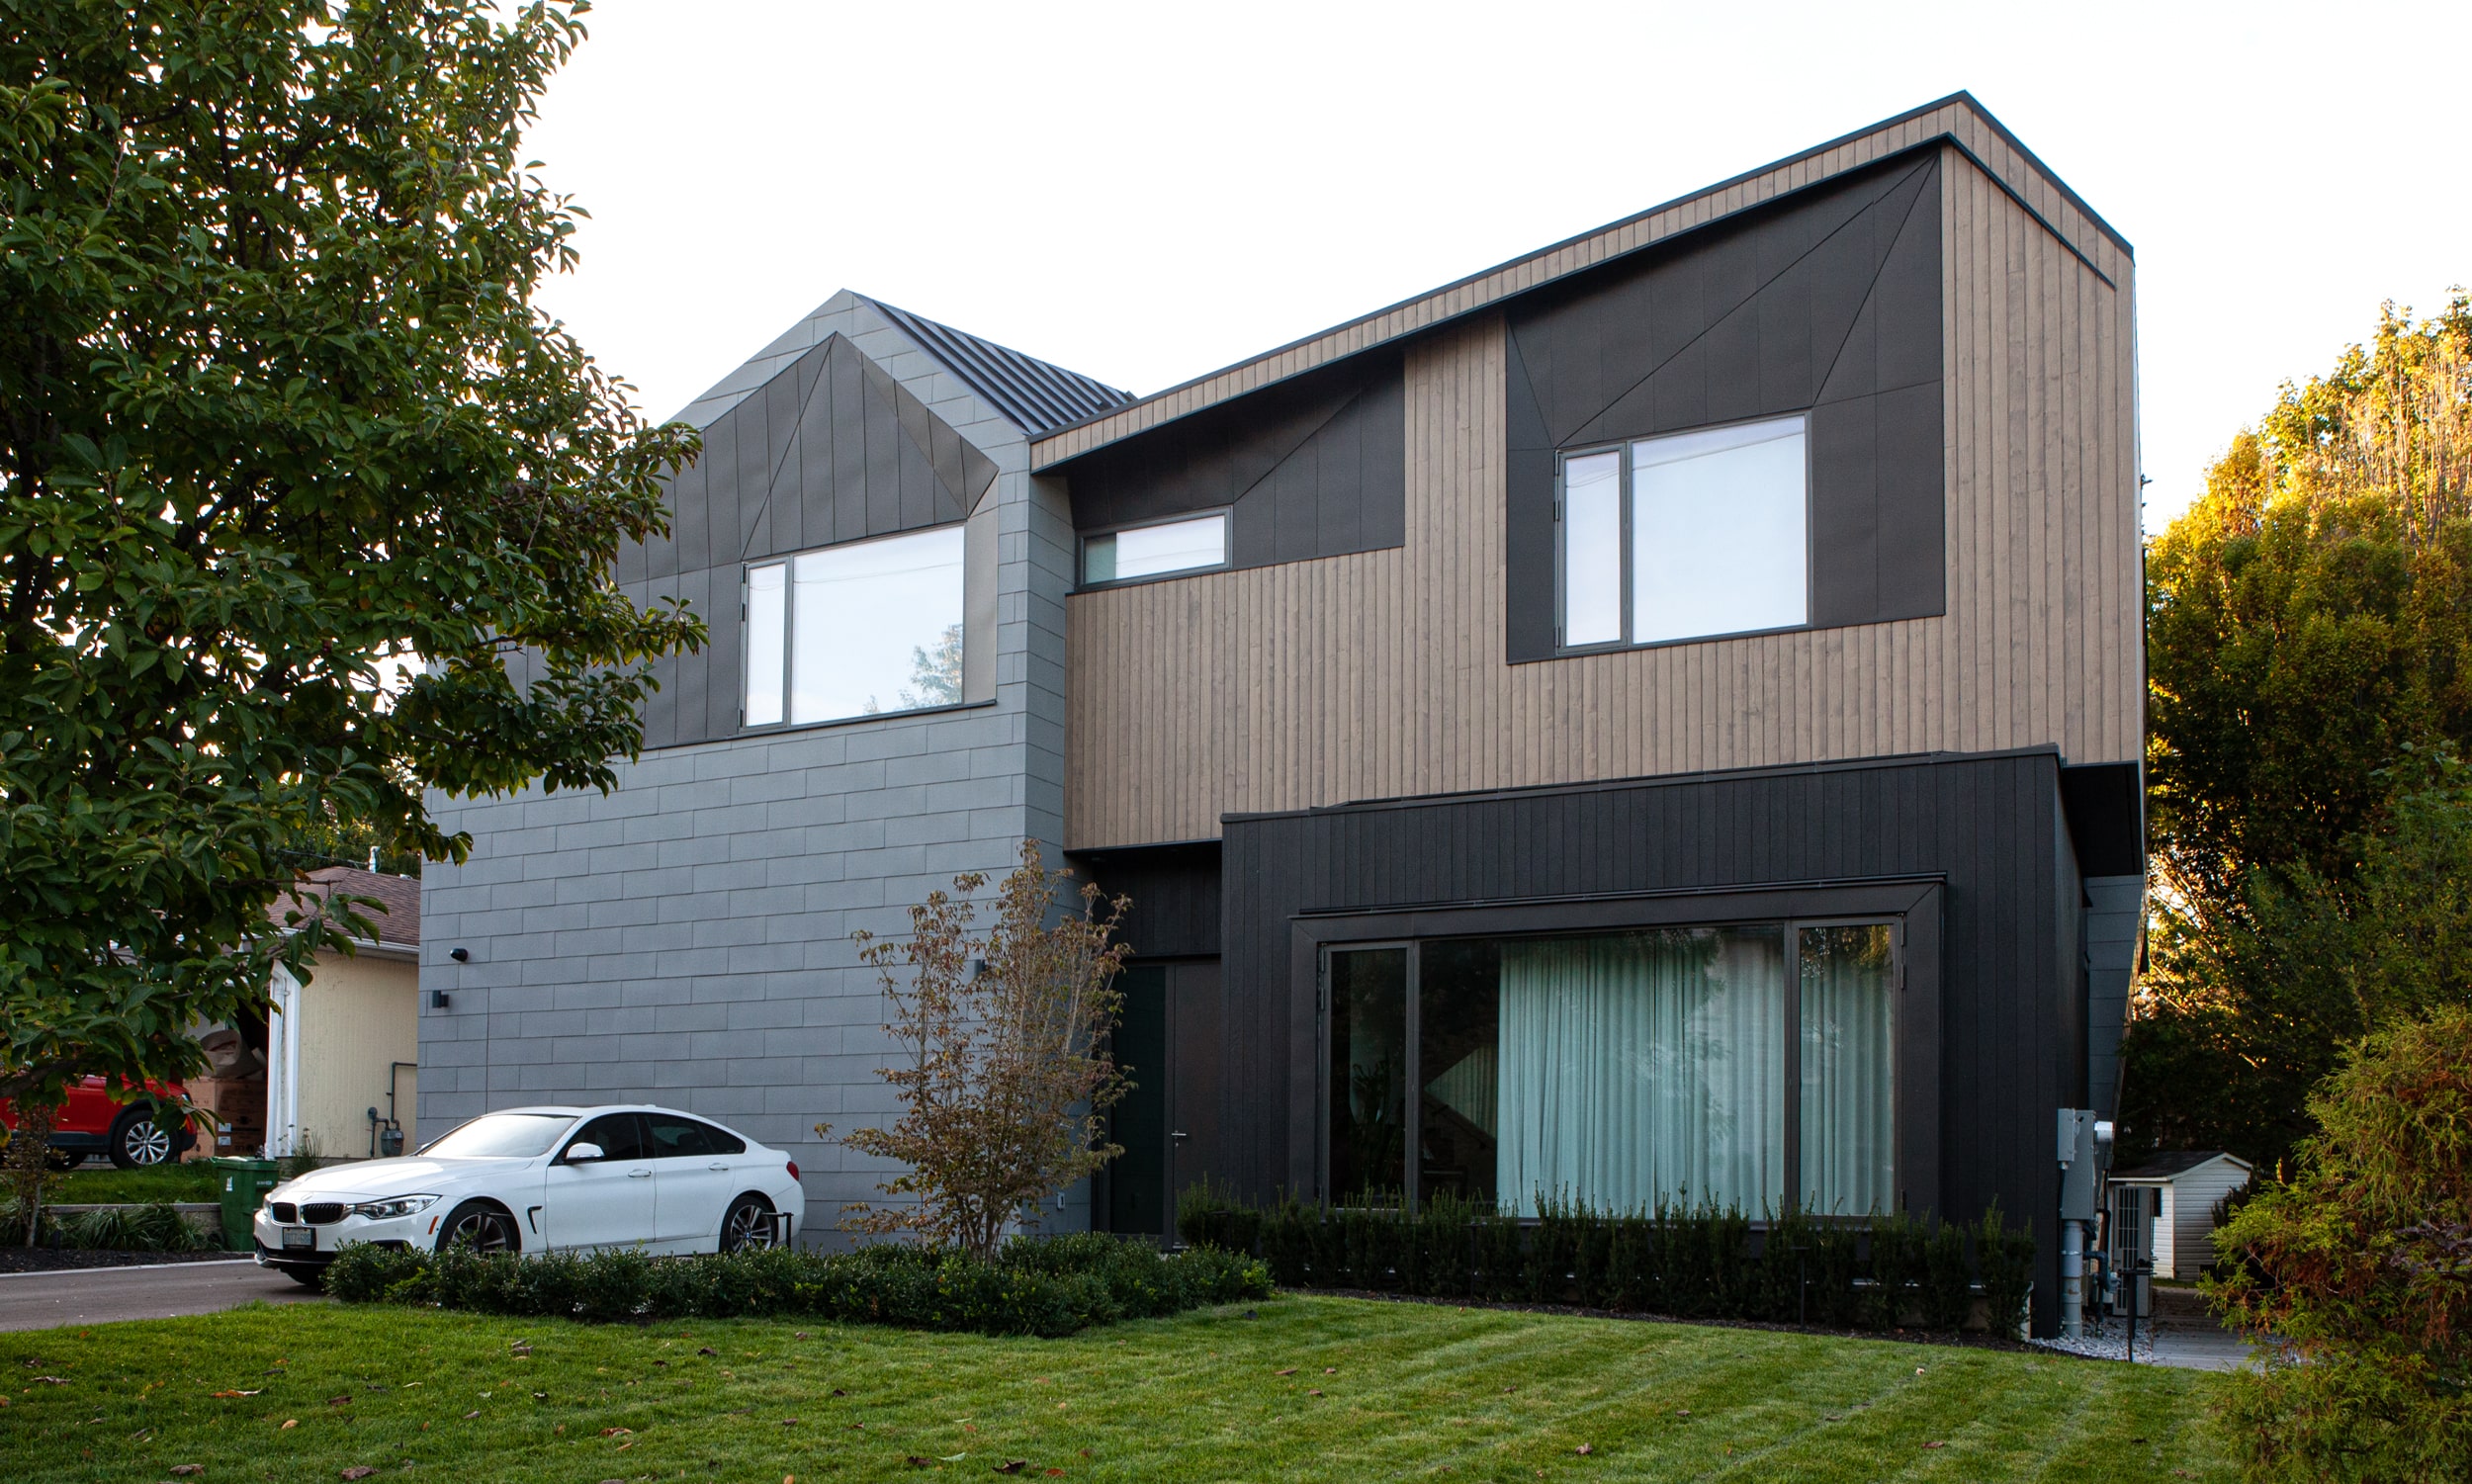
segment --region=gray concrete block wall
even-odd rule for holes
[[[841,332],[999,465],[997,700],[965,710],[881,718],[652,751],[622,765],[615,792],[430,801],[444,829],[470,832],[473,852],[463,866],[429,865],[423,887],[422,990],[448,993],[444,1009],[421,997],[419,1117],[438,1132],[482,1111],[527,1103],[656,1101],[712,1117],[791,1154],[803,1171],[809,1233],[825,1234],[847,1202],[872,1199],[891,1169],[817,1139],[813,1124],[885,1124],[899,1107],[876,1071],[892,1059],[877,974],[858,962],[852,932],[906,936],[909,907],[961,872],[1009,870],[1026,836],[1061,866],[1065,596],[1073,582],[1073,531],[1061,487],[1029,477],[1023,436],[861,300],[839,294],[681,414],[702,426],[827,334]],[[1076,1189],[1046,1224],[1065,1230],[1088,1225],[1087,1189]]]

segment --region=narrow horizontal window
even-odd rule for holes
[[[958,525],[824,549],[748,569],[746,727],[817,723],[954,704],[961,700],[964,636],[964,531]]]
[[[1616,643],[1650,644],[1803,626],[1809,621],[1810,559],[1808,522],[1807,418],[1800,415],[1666,436],[1564,457],[1560,517],[1562,644],[1574,648]]]
[[[1094,584],[1221,567],[1227,564],[1227,516],[1222,512],[1200,517],[1131,528],[1085,539],[1083,581]]]

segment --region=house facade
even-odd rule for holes
[[[2109,1105],[2142,902],[2142,654],[2132,259],[2127,243],[1963,94],[1162,393],[1138,398],[855,295],[839,295],[688,410],[707,446],[675,483],[673,537],[621,562],[629,591],[696,605],[716,643],[665,667],[642,756],[612,796],[538,795],[439,806],[476,851],[428,878],[421,1083],[425,1127],[521,1101],[619,1096],[665,1099],[798,1149],[817,1228],[882,1177],[807,1129],[887,1116],[882,1000],[847,939],[906,927],[906,907],[961,869],[1003,870],[1026,837],[1133,902],[1121,1055],[1141,1085],[1115,1119],[1125,1158],[1056,1214],[1060,1223],[1166,1233],[1176,1191],[1199,1179],[1322,1200],[1690,1202],[2028,1218],[2045,1258],[2038,1326],[2056,1287],[2052,1109]]]

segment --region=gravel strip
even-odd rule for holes
[[[2074,1340],[2061,1337],[2028,1340],[2027,1344],[2033,1347],[2087,1358],[2119,1361],[2127,1359],[2128,1337],[2125,1323],[2089,1331],[2081,1338]],[[2137,1333],[2137,1358],[2140,1363],[2154,1363],[2154,1327],[2141,1323]]]

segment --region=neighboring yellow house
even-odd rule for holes
[[[402,1153],[418,1147],[415,1131],[419,916],[419,880],[346,867],[329,867],[310,872],[306,890],[322,898],[335,893],[379,899],[385,910],[359,909],[379,929],[378,939],[357,939],[353,955],[330,949],[319,954],[308,984],[277,970],[266,1047],[266,1153],[272,1157],[310,1152],[323,1159],[358,1159],[389,1153],[397,1132]],[[279,921],[288,902],[272,914]]]

